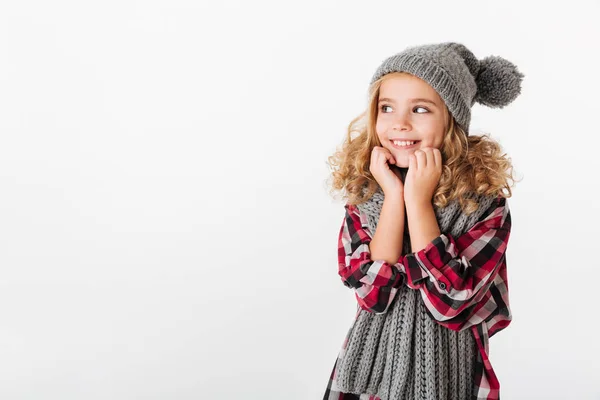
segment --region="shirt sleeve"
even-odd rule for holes
[[[344,285],[354,290],[356,299],[362,309],[379,314],[387,311],[401,285],[405,284],[406,280],[405,274],[401,272],[399,263],[393,265],[383,260],[371,260],[369,245],[373,236],[366,222],[366,216],[361,214],[359,209],[354,205],[346,204],[345,209],[345,214],[343,223],[339,233],[338,255],[339,267],[339,274]]]
[[[411,288],[421,290],[424,302],[431,316],[443,325],[454,330],[461,330],[490,318],[494,313],[503,312],[509,316],[506,280],[506,250],[511,230],[511,218],[507,200],[499,195],[489,208],[472,228],[457,238],[443,233],[434,239],[422,250],[401,256],[401,269],[406,272],[407,280],[406,284]]]

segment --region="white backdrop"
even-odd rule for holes
[[[410,45],[447,41],[462,41],[480,58],[494,54],[514,62],[525,75],[522,95],[504,110],[473,107],[472,132],[490,131],[512,158],[519,181],[509,202],[514,222],[507,257],[513,323],[490,341],[491,356],[505,399],[600,399],[597,328],[600,279],[598,255],[598,107],[599,3],[595,1],[543,2],[487,2],[241,1],[0,1],[0,399],[321,399],[336,357],[355,312],[355,299],[337,276],[337,238],[344,206],[327,195],[327,158],[342,141],[348,122],[364,109],[369,78],[384,58]]]

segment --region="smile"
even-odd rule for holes
[[[411,149],[417,147],[417,145],[421,142],[419,141],[390,141],[390,142],[394,148],[403,149]]]

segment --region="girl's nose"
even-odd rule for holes
[[[411,130],[410,118],[409,117],[406,113],[398,113],[397,118],[395,118],[393,126],[393,129],[397,130],[406,131]]]

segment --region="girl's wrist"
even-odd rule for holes
[[[384,201],[389,200],[389,202],[395,203],[399,204],[404,205],[404,194],[402,190],[398,191],[396,191],[389,193],[384,193]]]
[[[424,208],[428,209],[428,208],[432,207],[432,199],[428,200],[420,198],[418,199],[414,199],[406,198],[408,199],[404,199],[404,202],[407,208],[407,209],[416,210],[420,210]]]

